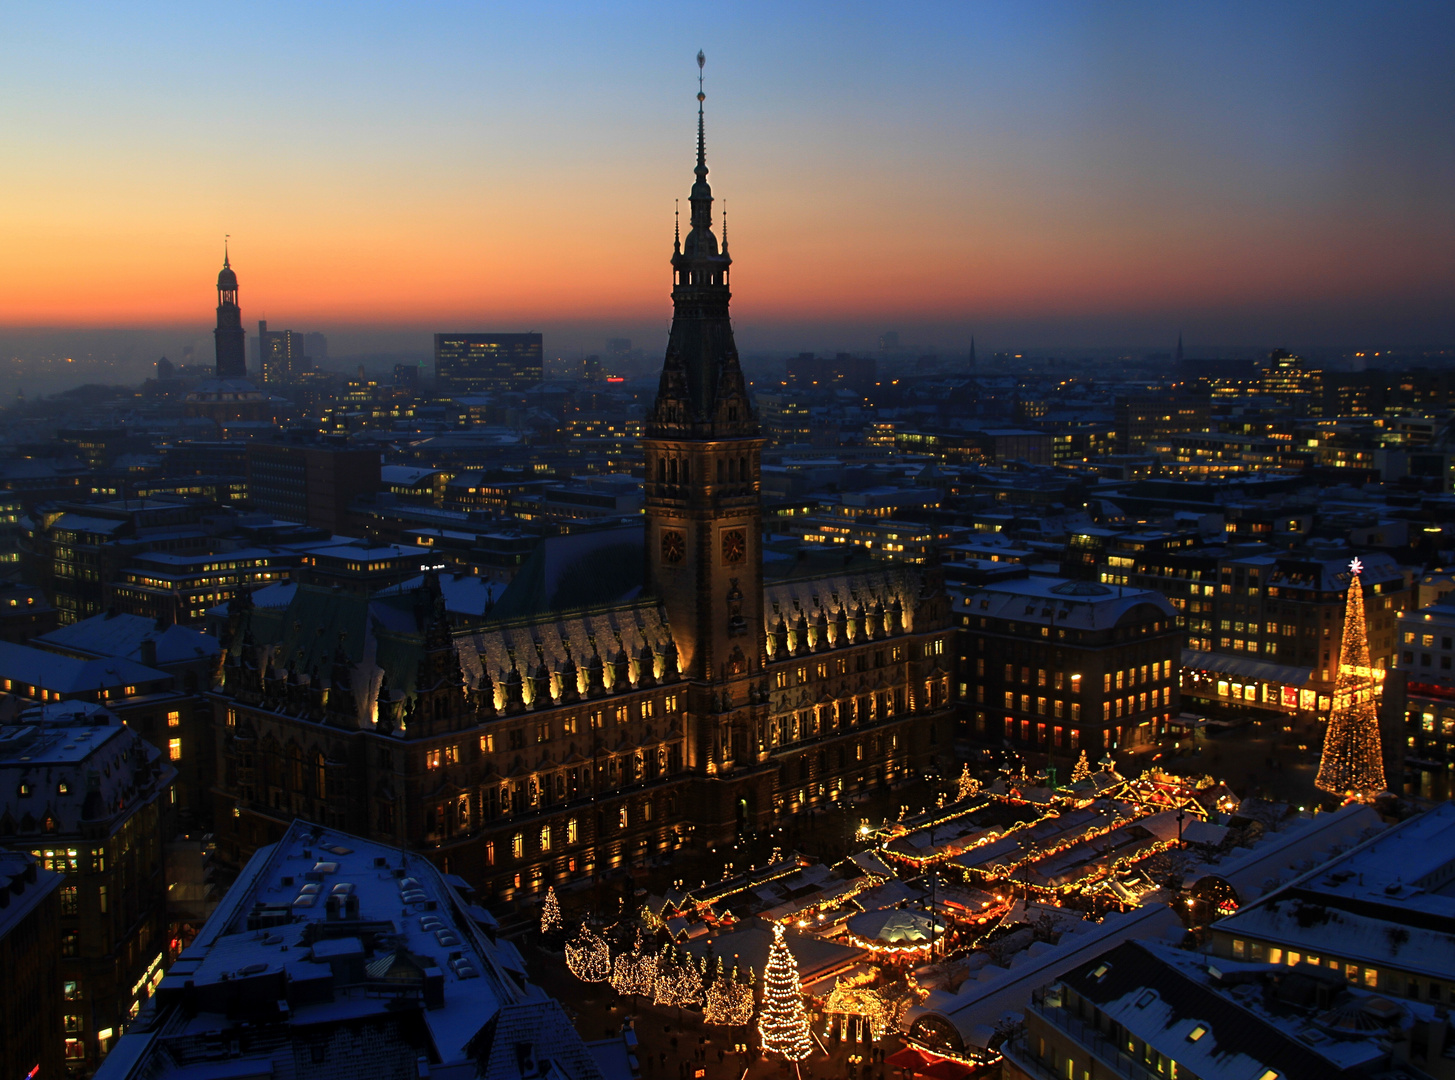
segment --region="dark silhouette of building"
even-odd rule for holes
[[[381,487],[381,466],[378,451],[345,449],[323,446],[301,446],[277,444],[257,444],[249,447],[247,461],[250,500],[254,508],[288,520],[339,533],[350,532],[350,506],[358,496],[377,492]]]
[[[218,298],[215,334],[216,359],[215,374],[218,379],[246,379],[247,373],[244,331],[238,299],[238,284],[236,275],[225,252],[224,266],[218,275],[217,288]]]
[[[466,394],[522,391],[541,382],[543,377],[543,339],[540,333],[505,334],[489,333],[441,333],[435,335],[435,371],[438,388],[447,394]]]
[[[818,357],[811,353],[803,353],[787,361],[787,374],[789,382],[802,386],[814,386],[822,388],[844,387],[863,393],[872,388],[876,377],[876,360],[870,357],[857,357],[841,352],[833,358]]]
[[[62,980],[56,943],[59,939],[59,890],[63,879],[60,874],[40,869],[37,859],[27,853],[0,851],[0,969],[5,975],[0,981],[0,1074],[9,1077],[55,1077],[63,1074],[63,1036]]]

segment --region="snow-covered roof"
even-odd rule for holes
[[[1217,934],[1271,942],[1299,952],[1444,978],[1455,969],[1455,804],[1448,801],[1419,816],[1376,834],[1338,859],[1305,870],[1285,886],[1214,925]]]

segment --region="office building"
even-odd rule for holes
[[[59,916],[62,875],[41,868],[38,859],[27,852],[0,850],[0,987],[0,1076],[22,1078],[56,1077],[63,1074],[63,1048],[78,1034],[67,1029],[77,1026],[77,1015],[64,1015],[62,1005],[63,980],[56,943],[61,940]]]
[[[437,387],[441,393],[452,395],[523,391],[541,382],[543,377],[543,354],[542,335],[538,333],[440,333],[435,335],[435,371]]]
[[[30,709],[15,723],[0,727],[0,846],[27,852],[64,879],[59,889],[59,931],[50,941],[58,950],[66,1029],[65,1055],[68,1068],[86,1073],[94,1069],[126,1024],[137,1015],[162,972],[167,944],[166,895],[162,853],[164,822],[175,772],[162,755],[105,708],[64,703]]]
[[[93,503],[56,503],[37,510],[21,521],[23,558],[58,612],[59,622],[65,625],[103,612],[109,603],[108,592],[124,567],[146,552],[199,553],[207,549],[217,528],[210,519],[218,509],[214,503],[191,499],[164,497],[140,500],[116,500]]]
[[[381,490],[381,463],[378,451],[281,444],[255,444],[248,447],[247,460],[249,496],[253,508],[287,520],[339,533],[351,532],[351,505],[360,496]]]
[[[1175,625],[1175,610],[1161,594],[1063,578],[1038,576],[1009,568],[981,584],[950,584],[949,591],[960,628],[961,694],[975,738],[1048,753],[1070,763],[1083,749],[1094,758],[1107,751],[1153,744],[1180,710],[1179,681],[1183,634]]]
[[[1445,595],[1437,602],[1419,610],[1401,612],[1399,619],[1399,651],[1396,673],[1403,685],[1405,699],[1404,736],[1407,744],[1405,763],[1411,793],[1434,800],[1455,798],[1455,670],[1455,596]]]
[[[261,377],[264,384],[288,384],[299,374],[312,370],[312,358],[307,349],[307,340],[318,335],[307,335],[291,330],[268,331],[266,320],[258,322],[258,343]]]

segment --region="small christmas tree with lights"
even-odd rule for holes
[[[1073,785],[1090,779],[1091,771],[1086,752],[1083,748],[1078,759],[1073,768],[1071,776],[1071,782]]]
[[[565,946],[566,966],[578,978],[585,982],[605,982],[611,977],[612,969],[609,949],[605,941],[584,924],[577,939]]]
[[[1357,557],[1350,564],[1351,578],[1346,599],[1345,619],[1332,706],[1319,768],[1315,781],[1317,788],[1339,795],[1369,798],[1385,789],[1385,780],[1377,707],[1380,686],[1370,663],[1362,586],[1359,576],[1363,566]]]
[[[970,774],[968,764],[966,762],[958,779],[958,786],[957,801],[962,801],[972,797],[979,792],[981,786],[979,781]]]
[[[762,992],[762,1008],[759,1016],[758,1029],[763,1049],[780,1054],[787,1060],[797,1062],[808,1056],[812,1050],[808,1019],[804,1007],[800,978],[796,962],[785,940],[783,926],[778,923],[763,975]]]
[[[550,936],[560,931],[562,927],[562,921],[559,903],[553,885],[548,890],[541,913],[540,928],[543,936]]]

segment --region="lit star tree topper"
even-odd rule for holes
[[[1347,593],[1344,625],[1332,706],[1319,767],[1315,782],[1317,787],[1330,793],[1358,798],[1370,798],[1385,789],[1385,782],[1378,714],[1379,680],[1370,663],[1361,574],[1364,565],[1356,557],[1349,565],[1351,575]]]
[[[809,1023],[804,1007],[800,978],[796,961],[785,940],[783,925],[777,924],[774,929],[775,935],[763,974],[761,1011],[759,1015],[758,1030],[764,1050],[780,1054],[787,1060],[797,1062],[808,1056],[812,1050]]]

